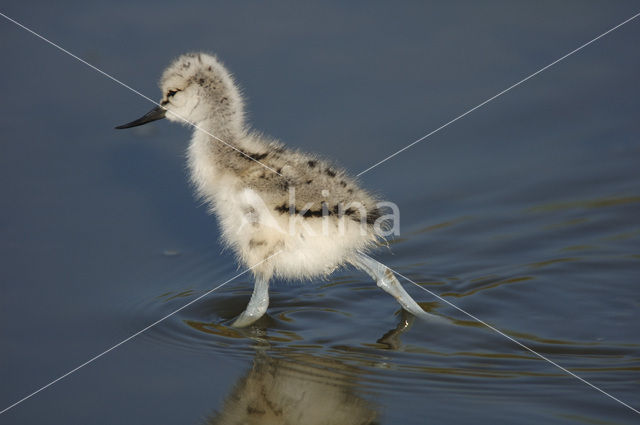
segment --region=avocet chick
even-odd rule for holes
[[[432,318],[410,297],[387,267],[365,255],[383,236],[385,218],[375,198],[360,187],[340,169],[314,156],[286,149],[278,142],[250,130],[245,122],[243,100],[231,75],[215,56],[202,53],[180,55],[163,73],[160,84],[163,96],[160,105],[139,119],[115,128],[128,128],[141,125],[163,118],[195,126],[188,150],[188,163],[192,180],[199,196],[205,200],[219,220],[223,240],[252,272],[255,278],[254,291],[246,309],[232,324],[238,327],[250,325],[265,313],[269,304],[268,287],[271,278],[306,279],[327,275],[342,265],[351,264],[373,277],[378,286],[396,298],[403,308],[414,315]]]

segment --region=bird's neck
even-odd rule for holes
[[[220,187],[226,186],[237,180],[242,171],[251,161],[246,159],[244,153],[256,148],[255,144],[250,141],[246,130],[240,126],[229,125],[229,121],[222,121],[218,119],[209,119],[198,122],[189,146],[188,157],[191,179],[196,186],[200,195],[212,203]]]
[[[242,138],[242,126],[232,120],[227,119],[223,116],[219,116],[216,114],[196,123],[196,132],[200,131],[203,132],[212,138],[232,145]]]

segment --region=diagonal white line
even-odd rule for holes
[[[640,16],[640,12],[624,21],[568,53],[540,69],[488,99],[439,127],[385,158],[357,174],[358,177],[415,145],[434,134],[445,128],[474,111],[506,93],[530,79],[577,52],[624,25]]]
[[[0,12],[1,16],[51,45],[103,75],[120,85],[142,97],[155,105],[167,110],[164,106],[119,80],[79,57],[55,43],[17,21]],[[282,174],[233,146],[180,115],[172,111],[170,112],[179,118],[189,125],[203,132],[211,137],[236,151],[242,155],[255,162],[267,169],[281,176]]]
[[[264,259],[258,263],[229,279],[223,283],[208,291],[172,312],[123,340],[71,370],[57,378],[28,395],[19,400],[0,411],[0,415],[4,413],[32,397],[89,364],[136,337],[155,326],[189,306],[210,294],[239,277],[245,274],[266,261],[281,253],[283,251],[279,251]]]
[[[503,332],[472,314],[459,307],[442,297],[417,283],[395,270],[386,265],[384,266],[421,289],[471,318],[518,345],[528,351],[558,368],[568,374],[624,406],[636,413],[640,415],[640,411],[631,406],[591,383],[562,366]],[[360,252],[361,254],[371,258],[364,253]]]

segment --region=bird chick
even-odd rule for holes
[[[365,254],[384,238],[388,215],[383,214],[379,200],[362,188],[341,169],[318,157],[286,148],[280,143],[250,129],[245,120],[243,99],[231,75],[216,57],[205,53],[193,53],[180,56],[163,73],[160,84],[163,96],[158,106],[139,119],[115,128],[128,128],[148,123],[162,118],[193,126],[194,130],[188,149],[188,163],[191,179],[198,195],[204,199],[213,214],[217,216],[223,241],[234,251],[241,263],[250,268],[255,278],[254,292],[245,311],[235,321],[233,326],[247,326],[259,319],[266,311],[269,303],[268,286],[271,278],[306,279],[327,275],[342,265],[351,264],[371,275],[382,289],[393,295],[406,310],[415,315],[428,316],[403,288],[389,269]]]

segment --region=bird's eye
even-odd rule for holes
[[[173,97],[179,90],[169,90],[167,94],[167,98]]]

